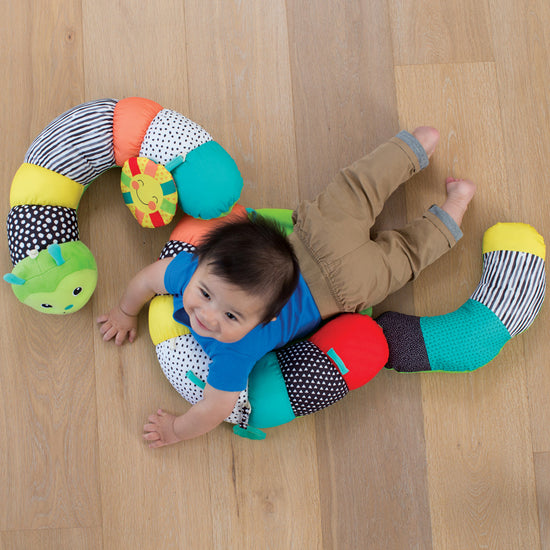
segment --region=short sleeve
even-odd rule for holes
[[[218,390],[234,392],[246,389],[248,381],[248,377],[256,361],[249,356],[243,354],[227,352],[216,356],[212,359],[207,380],[208,384]]]
[[[192,254],[184,251],[178,254],[168,265],[164,276],[164,285],[168,293],[174,295],[182,294],[196,268],[197,261]]]

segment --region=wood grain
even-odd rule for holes
[[[311,199],[326,186],[330,178],[342,168],[350,164],[393,135],[398,129],[395,108],[395,90],[393,76],[388,70],[392,64],[391,43],[387,34],[379,32],[388,16],[386,9],[381,3],[363,2],[331,2],[319,4],[294,2],[288,3],[288,14],[292,76],[301,198]]]
[[[70,319],[59,317],[46,321],[43,315],[19,305],[8,285],[1,285],[1,334],[2,366],[0,380],[3,389],[2,408],[3,445],[0,471],[2,486],[7,488],[0,505],[0,529],[22,529],[87,527],[100,526],[100,497],[98,489],[97,440],[95,398],[95,380],[93,370],[92,337],[86,312]],[[9,183],[30,142],[45,124],[71,105],[82,101],[81,13],[77,4],[59,1],[54,7],[41,2],[6,6],[1,21],[4,40],[1,48],[3,65],[11,76],[3,93],[2,122],[1,147],[7,161],[2,164],[2,186],[4,197],[9,197]],[[5,272],[11,271],[6,243],[2,241],[2,266]],[[44,26],[50,30],[47,34],[39,31]]]
[[[531,223],[548,240],[550,236],[550,223],[547,208],[549,194],[544,175],[550,172],[550,143],[548,130],[550,126],[550,105],[548,97],[550,57],[549,53],[550,37],[548,26],[550,19],[550,5],[543,0],[536,2],[490,2],[495,50],[495,58],[498,64],[497,82],[503,126],[503,140],[506,172],[513,191],[513,218]],[[535,451],[547,451],[550,447],[550,435],[545,427],[550,420],[550,408],[548,404],[550,381],[548,374],[550,351],[550,343],[547,337],[550,320],[548,309],[544,307],[537,322],[522,338],[524,344],[529,388],[533,438]],[[511,58],[515,61],[510,63],[512,43],[504,38],[510,32],[522,46]]]
[[[443,63],[481,62],[493,60],[491,34],[489,30],[491,25],[487,0],[465,0],[458,2],[451,0],[423,0],[412,2],[408,0],[391,0],[389,4],[394,52],[394,61],[396,65],[413,65]]]
[[[167,382],[159,367],[147,331],[147,316],[145,310],[140,319],[141,326],[138,341],[120,348],[103,342],[94,326],[98,414],[98,434],[103,443],[100,450],[101,489],[103,507],[103,534],[106,548],[157,547],[178,547],[178,541],[190,536],[199,547],[212,547],[211,515],[200,513],[210,507],[208,477],[207,438],[161,453],[151,452],[141,439],[142,428],[148,415],[160,407],[176,412],[183,411],[187,407]],[[84,22],[87,45],[84,54],[87,78],[86,94],[91,98],[107,96],[121,98],[135,95],[154,99],[165,106],[186,113],[188,107],[186,57],[185,46],[179,42],[184,24],[183,3],[164,1],[159,4],[93,2],[84,2]],[[93,304],[94,316],[105,312],[117,303],[125,284],[138,270],[155,260],[169,236],[170,227],[154,231],[140,228],[126,210],[120,200],[119,170],[115,169],[94,183],[85,196],[89,208],[92,248],[97,254],[99,281]],[[158,19],[159,10],[173,16]]]
[[[187,89],[187,58],[185,44],[185,16],[184,3],[176,0],[159,0],[153,3],[130,0],[115,3],[103,1],[83,0],[84,62],[84,70],[86,85],[86,97],[92,99],[103,97],[119,98],[137,96],[153,99],[164,106],[184,113],[188,111]]]
[[[47,529],[20,531],[0,532],[0,550],[16,550],[29,549],[52,550],[67,550],[71,549],[86,550],[101,550],[103,547],[101,527],[91,529]]]
[[[242,203],[246,205],[290,207],[295,203],[298,196],[295,140],[288,52],[288,37],[284,2],[211,2],[211,12],[205,11],[202,2],[192,1],[185,6],[188,43],[190,109],[192,116],[204,123],[236,159],[245,182]],[[321,548],[318,487],[313,420],[308,419],[301,423],[270,431],[268,439],[258,446],[248,441],[235,440],[228,429],[211,433],[209,450],[212,463],[218,463],[222,469],[212,468],[209,481],[213,489],[211,507],[214,525],[219,526],[214,533],[215,547],[261,547],[271,540],[281,547],[306,546]]]
[[[190,115],[206,127],[234,158],[242,174],[245,185],[241,199],[244,205],[256,208],[265,207],[293,208],[297,199],[297,182],[296,151],[289,60],[285,2],[225,2],[221,0],[210,2],[208,11],[201,0],[193,0],[186,3],[186,20],[189,75]]]
[[[540,527],[541,548],[545,549],[550,547],[550,452],[543,453],[535,453],[534,460],[538,506],[538,512]]]
[[[316,416],[317,448],[321,486],[323,541],[328,548],[409,548],[418,540],[430,541],[429,513],[425,477],[425,452],[422,430],[414,429],[414,420],[420,428],[422,419],[419,378],[399,378],[383,372],[374,382],[346,397],[345,401]],[[364,154],[397,131],[394,107],[395,89],[393,74],[388,70],[392,64],[391,43],[386,35],[377,33],[389,16],[381,4],[366,2],[336,2],[325,4],[289,3],[289,29],[292,45],[291,53],[300,189],[302,199],[312,198],[325,187],[336,172]],[[397,193],[379,220],[379,225],[399,225],[405,222],[404,196]],[[393,297],[395,306],[405,309],[413,302],[410,288]],[[405,437],[396,433],[404,417],[410,420],[411,428]],[[379,499],[372,499],[373,494],[384,495]],[[400,530],[387,527],[400,524]]]
[[[0,550],[49,549],[264,548],[448,549],[453,548],[550,548],[548,512],[550,389],[547,305],[530,330],[512,341],[490,365],[473,374],[402,375],[387,371],[328,410],[270,430],[264,443],[235,438],[229,424],[186,444],[151,452],[141,441],[142,424],[158,406],[180,413],[188,407],[162,374],[147,333],[147,311],[142,314],[138,341],[120,348],[102,342],[93,319],[115,303],[127,279],[158,255],[171,229],[151,231],[139,228],[122,204],[116,168],[93,183],[79,206],[80,234],[98,259],[100,283],[89,306],[65,319],[39,315],[18,303],[8,285],[0,285],[0,429],[4,435],[0,448]],[[378,223],[382,227],[398,226],[444,198],[444,177],[472,177],[480,188],[464,223],[464,236],[457,247],[380,307],[424,315],[447,313],[464,302],[480,279],[482,231],[497,221],[531,222],[548,240],[547,175],[550,171],[549,91],[550,4],[545,0],[379,2],[331,0],[319,3],[236,0],[159,0],[155,2],[86,0],[0,2],[0,59],[6,76],[0,100],[0,185],[4,198],[2,212],[7,215],[10,182],[34,136],[59,113],[83,101],[103,97],[146,96],[201,123],[237,160],[245,181],[244,205],[292,207],[301,198],[313,198],[339,169],[403,128],[429,123],[442,129],[442,141],[430,167],[393,195]],[[0,266],[6,274],[11,267],[5,239],[0,241]]]
[[[530,433],[523,428],[529,423],[526,374],[520,359],[523,350],[521,340],[516,340],[506,348],[494,362],[470,375],[422,374],[422,388],[433,543],[435,548],[473,548],[477,547],[512,548],[523,546],[536,548],[538,543],[538,525]],[[461,305],[475,288],[481,274],[479,249],[483,231],[495,221],[508,219],[513,196],[504,171],[504,154],[498,144],[502,133],[499,116],[495,72],[492,64],[469,64],[456,66],[445,65],[396,68],[400,118],[412,128],[426,118],[442,132],[441,145],[423,179],[407,184],[408,206],[416,212],[434,187],[441,189],[445,174],[470,178],[478,183],[479,190],[463,225],[465,236],[460,245],[426,270],[415,284],[415,303],[420,314],[451,311]],[[469,117],[462,115],[463,105],[468,105]],[[420,99],[430,97],[429,106]]]

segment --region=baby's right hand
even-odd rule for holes
[[[137,335],[138,317],[129,315],[122,311],[118,305],[106,314],[102,315],[95,320],[100,324],[99,329],[104,341],[108,341],[114,338],[115,344],[119,346],[123,344],[127,338],[130,343],[133,343]]]

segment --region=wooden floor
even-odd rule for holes
[[[0,549],[143,549],[347,549],[400,550],[550,549],[550,309],[545,307],[531,330],[511,342],[494,362],[476,373],[407,375],[385,372],[326,411],[271,430],[263,443],[239,439],[226,424],[200,439],[153,452],[143,445],[140,431],[146,416],[158,406],[182,413],[187,406],[162,375],[149,339],[145,314],[137,343],[118,349],[101,341],[93,319],[113,304],[128,278],[158,255],[171,229],[141,230],[123,207],[115,170],[92,184],[79,209],[81,238],[95,252],[100,272],[97,292],[85,310],[64,318],[46,317],[18,304],[7,284],[0,285],[0,433]],[[481,276],[481,240],[484,230],[497,221],[523,221],[534,225],[549,241],[550,107],[550,3],[546,0],[360,0],[337,1],[261,0],[120,0],[0,0],[2,87],[0,109],[2,212],[7,215],[10,182],[34,136],[55,116],[84,100],[141,95],[183,113],[204,126],[236,159],[247,184],[241,201],[248,206],[292,207],[298,199],[313,197],[339,169],[403,128],[429,123],[441,129],[442,140],[430,168],[396,193],[379,223],[397,226],[443,198],[446,175],[475,179],[479,191],[463,225],[465,236],[455,249],[382,307],[425,316],[457,309],[469,296]],[[4,238],[0,256],[2,274],[12,270]]]

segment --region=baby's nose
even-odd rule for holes
[[[216,320],[217,314],[215,310],[211,308],[206,308],[203,312],[203,318],[205,322],[206,323],[207,323],[209,328],[214,328],[212,327],[216,324]]]

